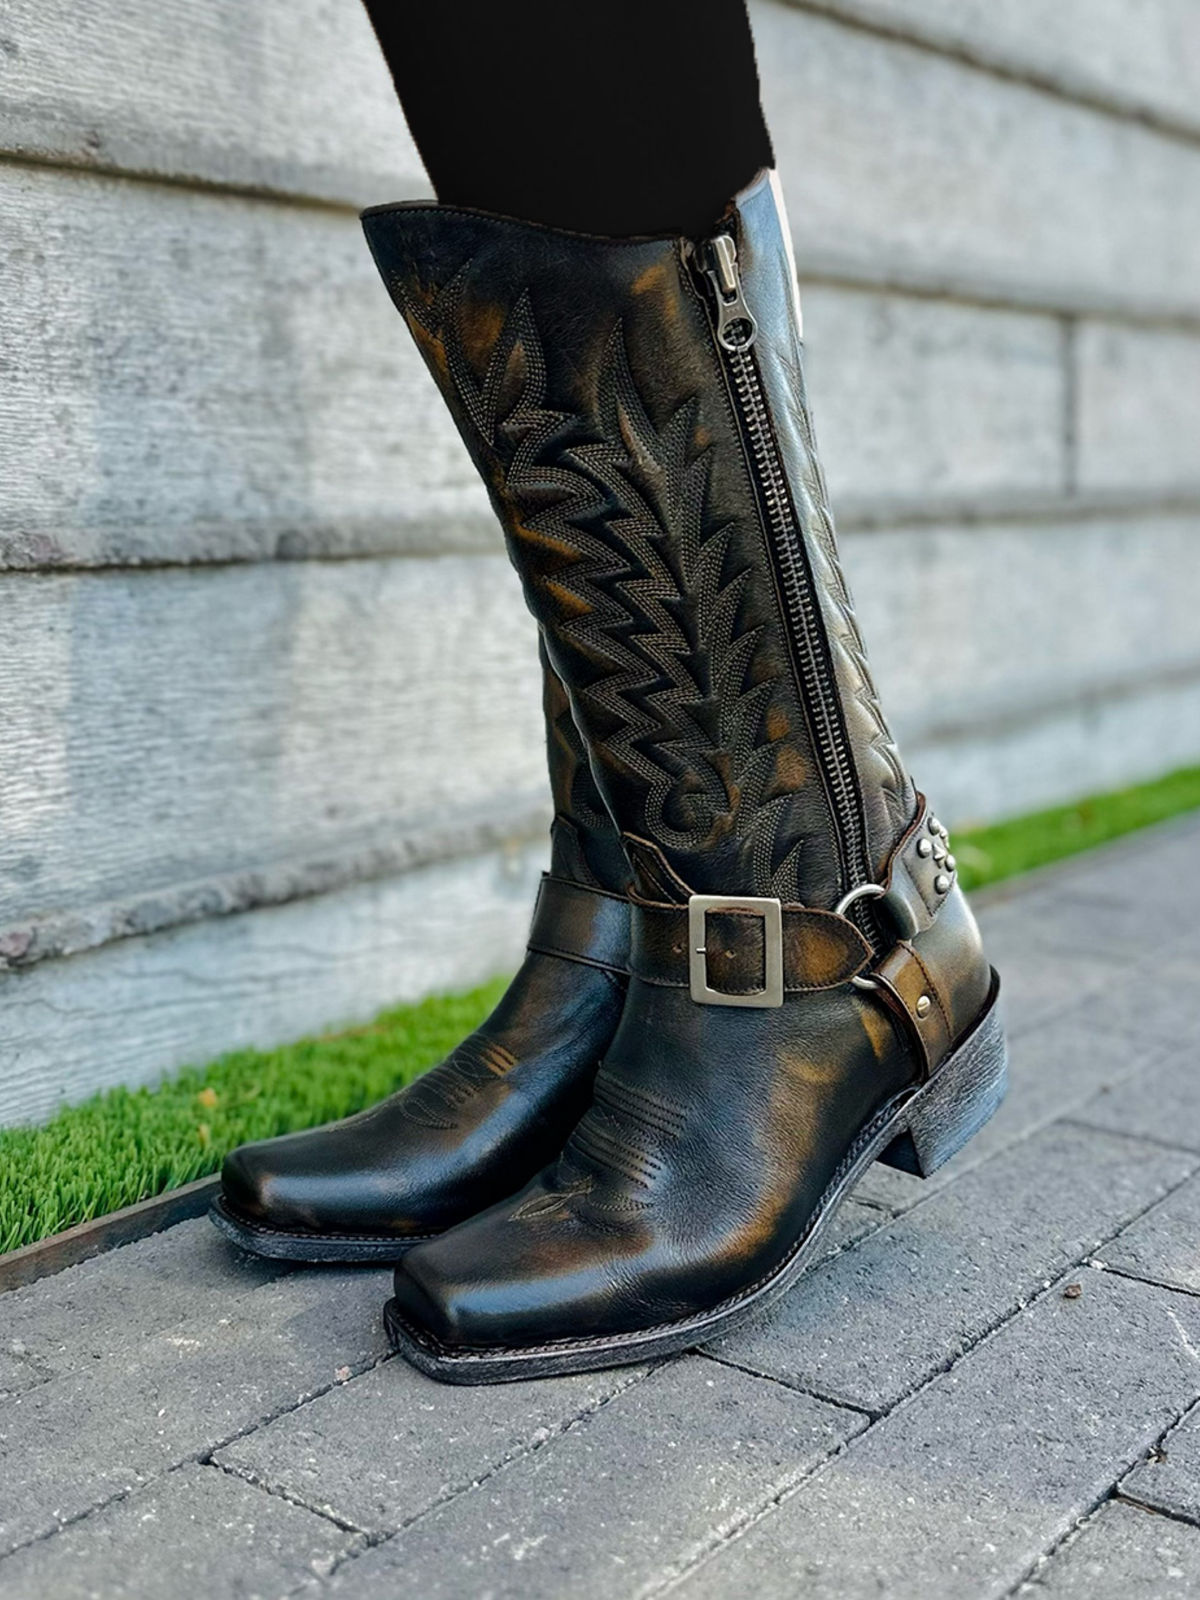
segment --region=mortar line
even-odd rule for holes
[[[890,536],[915,530],[948,528],[970,538],[979,528],[1010,527],[1023,529],[1035,526],[1051,536],[1058,530],[1090,523],[1139,522],[1149,518],[1193,518],[1200,509],[1200,498],[1192,493],[1118,493],[1060,490],[1041,495],[986,495],[934,498],[908,502],[901,498],[872,500],[843,497],[837,524],[842,531],[858,536],[879,535]]]
[[[1087,1263],[1097,1270],[1112,1276],[1158,1288],[1169,1290],[1175,1293],[1194,1298],[1200,1298],[1200,1289],[1194,1289],[1176,1282],[1172,1282],[1102,1261],[1095,1261]]]
[[[274,1493],[304,1509],[327,1515],[347,1531],[362,1535],[371,1548],[387,1542],[433,1511],[468,1493],[487,1478],[563,1434],[645,1379],[647,1373],[630,1378],[610,1395],[603,1396],[595,1403],[572,1415],[544,1439],[521,1443],[495,1463],[482,1477],[451,1485],[430,1505],[399,1524],[395,1529],[380,1532],[340,1519],[332,1512],[325,1512],[294,1492],[261,1478],[252,1467],[212,1460],[212,1464],[243,1478],[269,1493]],[[389,1354],[376,1364],[374,1371],[400,1358]],[[314,1402],[306,1401],[296,1411],[305,1409]],[[243,1437],[248,1438],[263,1430],[256,1429]],[[344,1389],[348,1384],[335,1385]]]
[[[0,958],[0,971],[28,971],[43,961],[68,958],[118,943],[265,909],[276,909],[344,890],[402,878],[426,869],[468,861],[513,846],[533,846],[545,838],[549,807],[539,798],[514,796],[506,814],[474,807],[450,826],[427,818],[407,826],[397,820],[388,839],[338,852],[335,843],[323,858],[275,862],[227,874],[146,888],[123,901],[95,902],[63,915],[33,916],[22,922],[0,926],[0,940],[10,951],[24,946],[22,953]]]
[[[1095,1253],[1110,1244],[1123,1232],[1194,1179],[1200,1170],[1200,1152],[1172,1146],[1164,1146],[1169,1152],[1190,1157],[1193,1163],[1183,1177],[1166,1187],[1162,1192],[1124,1220],[1110,1234],[1106,1235],[1075,1262],[1075,1266],[1092,1265]],[[1037,1134],[1060,1124],[1074,1126],[1067,1117],[1052,1119],[984,1158],[930,1195],[918,1197],[910,1207],[898,1214],[897,1220],[906,1218],[934,1201],[970,1172],[977,1172]],[[1081,1132],[1109,1134],[1111,1130],[1080,1124]],[[1139,1136],[1116,1133],[1112,1137],[1136,1142]],[[1039,1290],[1026,1304],[1032,1305],[1043,1291]],[[847,1250],[856,1249],[858,1240],[847,1246]],[[876,1228],[867,1238],[880,1231]],[[1064,1271],[1074,1270],[1069,1265]]]
[[[263,567],[348,567],[358,564],[503,559],[496,526],[481,517],[479,535],[464,539],[455,534],[446,541],[396,542],[381,532],[376,541],[345,549],[313,547],[302,552],[284,554],[263,547],[210,555],[201,550],[143,556],[134,552],[104,554],[91,558],[69,554],[17,560],[25,534],[9,532],[0,534],[0,579],[52,581],[57,578],[126,578],[174,573],[215,575]],[[1193,518],[1200,514],[1200,496],[1191,493],[1126,495],[1054,493],[1025,499],[972,497],[912,501],[848,501],[838,521],[842,531],[860,537],[892,537],[915,530],[949,529],[968,539],[980,528],[1037,526],[1050,531],[1096,522],[1140,522],[1148,518]],[[428,525],[437,526],[435,514]]]
[[[214,555],[195,554],[103,557],[94,560],[48,557],[38,562],[14,563],[4,553],[5,545],[15,547],[31,536],[11,533],[0,534],[0,578],[53,579],[59,577],[125,577],[177,572],[220,575],[231,570],[269,567],[278,569],[399,562],[491,558],[508,564],[499,537],[498,525],[490,524],[488,533],[470,541],[454,538],[443,544],[427,541],[412,543],[388,541],[382,534],[378,543],[344,550],[316,548],[297,555],[262,550]],[[1161,511],[1165,504],[1175,508],[1176,502],[1156,501],[1132,504],[1131,517]],[[1200,511],[1200,498],[1177,503],[1186,514]],[[224,527],[235,532],[238,524],[228,523]],[[429,524],[437,525],[437,515],[432,515]]]
[[[12,1557],[56,1538],[64,1531],[118,1504],[135,1496],[143,1489],[165,1477],[190,1461],[185,1461],[173,1465],[157,1476],[142,1483],[123,1488],[94,1505],[72,1514],[56,1523],[54,1527],[45,1529],[23,1540],[0,1552],[0,1577],[2,1577],[4,1564]]]
[[[1096,1097],[1093,1092],[1062,1111],[1055,1112],[1026,1128],[1000,1147],[965,1164],[950,1178],[934,1189],[919,1191],[909,1203],[898,1208],[892,1207],[890,1220],[898,1220],[931,1203],[969,1175],[981,1171],[992,1162],[1018,1150],[1037,1136],[1059,1125],[1076,1128],[1081,1132],[1109,1134],[1115,1138],[1143,1142],[1174,1153],[1193,1157],[1198,1164],[1191,1176],[1200,1168],[1200,1152],[1189,1147],[1172,1145],[1138,1134],[1127,1133],[1088,1123],[1078,1118],[1078,1111]],[[1113,1084],[1119,1086],[1145,1070],[1146,1063],[1142,1059],[1112,1078]],[[838,1253],[853,1249],[880,1230],[875,1228],[860,1238],[847,1242]],[[1149,1058],[1154,1066],[1169,1058],[1169,1047],[1165,1046]]]
[[[1094,318],[1137,326],[1167,327],[1192,332],[1200,331],[1200,312],[1173,306],[1125,303],[1104,298],[1069,300],[1050,291],[1025,288],[1017,279],[1007,284],[915,278],[849,262],[834,264],[817,258],[810,262],[801,257],[801,283],[824,283],[1054,317],[1065,315]],[[354,201],[284,189],[266,182],[238,181],[197,174],[159,172],[57,153],[0,149],[0,168],[54,172],[268,204],[357,221],[362,207]],[[781,0],[796,9],[832,16],[844,25],[874,34],[881,30],[820,6],[819,0]],[[899,33],[897,39],[940,56],[946,53]],[[428,193],[408,190],[394,199],[428,201]]]
[[[1098,707],[1137,699],[1157,691],[1192,687],[1200,678],[1200,655],[1169,664],[1097,680],[1066,691],[1034,698],[1028,694],[1021,705],[991,713],[982,713],[916,727],[906,740],[907,749],[929,745],[964,742],[995,737],[1054,722],[1066,714],[1094,711]],[[1119,957],[1112,957],[1114,966],[1119,963]]]
[[[1015,1581],[1003,1593],[999,1600],[1014,1600],[1027,1585],[1037,1582],[1036,1575],[1056,1556],[1070,1547],[1091,1526],[1101,1509],[1115,1498],[1115,1488],[1110,1486],[1089,1503],[1080,1515],[1076,1517],[1068,1528],[1046,1545]]]
[[[1112,1128],[1102,1124],[1091,1123],[1079,1114],[1082,1108],[1077,1108],[1072,1112],[1064,1115],[1060,1120],[1069,1125],[1077,1127],[1084,1131],[1105,1133],[1117,1138],[1135,1140],[1168,1152],[1191,1155],[1200,1161],[1200,1150],[1192,1145],[1181,1144],[1150,1134]],[[1144,1065],[1139,1065],[1130,1069],[1114,1081],[1119,1086],[1144,1070]],[[1168,1046],[1167,1060],[1171,1059]],[[1091,1104],[1092,1097],[1084,1104]],[[1155,1066],[1162,1063],[1154,1061]]]
[[[92,558],[70,552],[18,559],[31,540],[54,539],[54,533],[7,531],[0,535],[0,577],[50,580],[59,577],[135,576],[176,572],[212,574],[259,567],[349,566],[368,563],[490,558],[505,560],[497,523],[485,511],[470,523],[460,515],[444,515],[434,510],[422,522],[422,538],[396,540],[383,520],[352,547],[322,547],[320,524],[309,529],[313,547],[286,553],[267,547],[270,531],[233,522],[215,524],[215,532],[237,533],[242,527],[257,544],[210,555],[201,548],[180,553],[101,553]],[[968,537],[978,526],[1009,525],[1054,529],[1091,521],[1138,521],[1147,518],[1193,517],[1200,513],[1200,493],[1157,491],[1151,492],[1053,492],[1025,495],[965,495],[907,501],[903,499],[846,499],[838,522],[844,531],[860,535],[889,535],[914,529],[950,527]],[[445,541],[427,537],[428,529],[442,524],[449,531]]]
[[[802,293],[805,287],[818,284],[850,290],[892,294],[974,308],[1049,318],[1068,316],[1131,327],[1175,331],[1190,335],[1200,332],[1200,311],[1180,303],[1161,301],[1121,301],[1097,289],[1076,296],[1054,286],[1029,282],[1017,275],[1007,280],[985,278],[967,271],[966,276],[938,277],[923,267],[888,265],[879,268],[874,262],[831,251],[823,255],[806,242],[798,252],[798,278]]]
[[[61,172],[74,176],[99,177],[146,186],[163,187],[208,195],[264,202],[288,208],[337,214],[358,220],[362,207],[354,201],[283,188],[265,181],[222,179],[199,173],[170,173],[82,156],[73,156],[67,151],[43,151],[0,148],[0,167]],[[401,194],[400,199],[429,199],[427,192]]]
[[[785,1378],[759,1370],[724,1352],[701,1348],[696,1351],[698,1355],[750,1377],[775,1384],[795,1396],[809,1397],[825,1405],[860,1415],[871,1425],[883,1419],[888,1408],[876,1409],[857,1401],[851,1401],[822,1388],[816,1383],[806,1382],[802,1385],[788,1382]]]
[[[810,1466],[801,1470],[795,1479],[751,1508],[724,1530],[717,1530],[703,1548],[668,1564],[668,1571],[661,1581],[654,1581],[637,1590],[633,1600],[654,1600],[676,1588],[722,1549],[736,1540],[747,1529],[770,1515],[773,1510],[844,1453],[855,1438],[863,1437],[870,1427],[849,1438],[837,1441],[831,1449]]]
[[[1060,320],[1060,355],[1063,377],[1062,413],[1061,420],[1064,478],[1064,485],[1068,495],[1075,495],[1079,488],[1080,383],[1078,341],[1079,318],[1065,314]]]

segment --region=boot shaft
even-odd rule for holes
[[[799,320],[789,243],[770,175],[764,175],[730,207],[709,241],[594,239],[449,208],[405,204],[368,211],[363,222],[380,270],[449,404],[500,514],[525,591],[590,750],[596,780],[632,856],[638,885],[652,898],[735,892],[832,909],[850,889],[878,880],[915,811],[915,796],[880,710],[840,566],[803,392]]]

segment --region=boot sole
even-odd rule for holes
[[[725,1336],[788,1292],[809,1266],[834,1215],[871,1164],[877,1160],[927,1178],[968,1142],[998,1108],[1007,1090],[1007,1047],[997,1008],[999,981],[996,973],[987,1005],[975,1026],[926,1084],[891,1101],[859,1134],[825,1192],[802,1237],[782,1264],[765,1278],[709,1310],[669,1324],[606,1337],[563,1340],[531,1347],[448,1347],[405,1321],[394,1299],[385,1306],[385,1324],[393,1348],[419,1370],[436,1380],[464,1386],[567,1375],[660,1359]]]
[[[210,1220],[223,1235],[241,1249],[261,1257],[316,1264],[396,1263],[411,1246],[436,1238],[435,1234],[402,1238],[347,1234],[329,1234],[283,1229],[252,1221],[239,1215],[222,1196],[218,1196],[209,1211]]]

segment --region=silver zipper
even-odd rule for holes
[[[830,654],[830,648],[801,532],[794,512],[786,472],[779,453],[753,347],[758,328],[743,293],[734,238],[719,233],[699,249],[700,262],[713,288],[716,311],[715,333],[730,373],[734,400],[775,557],[790,627],[792,651],[834,822],[843,892],[869,882],[865,832],[856,774]],[[876,938],[875,917],[862,901],[851,910],[872,941]]]

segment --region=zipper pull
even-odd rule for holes
[[[737,250],[735,240],[728,234],[718,234],[708,241],[704,251],[705,272],[713,286],[717,307],[717,340],[724,349],[734,352],[748,350],[757,337],[757,323],[744,298],[737,262]]]

